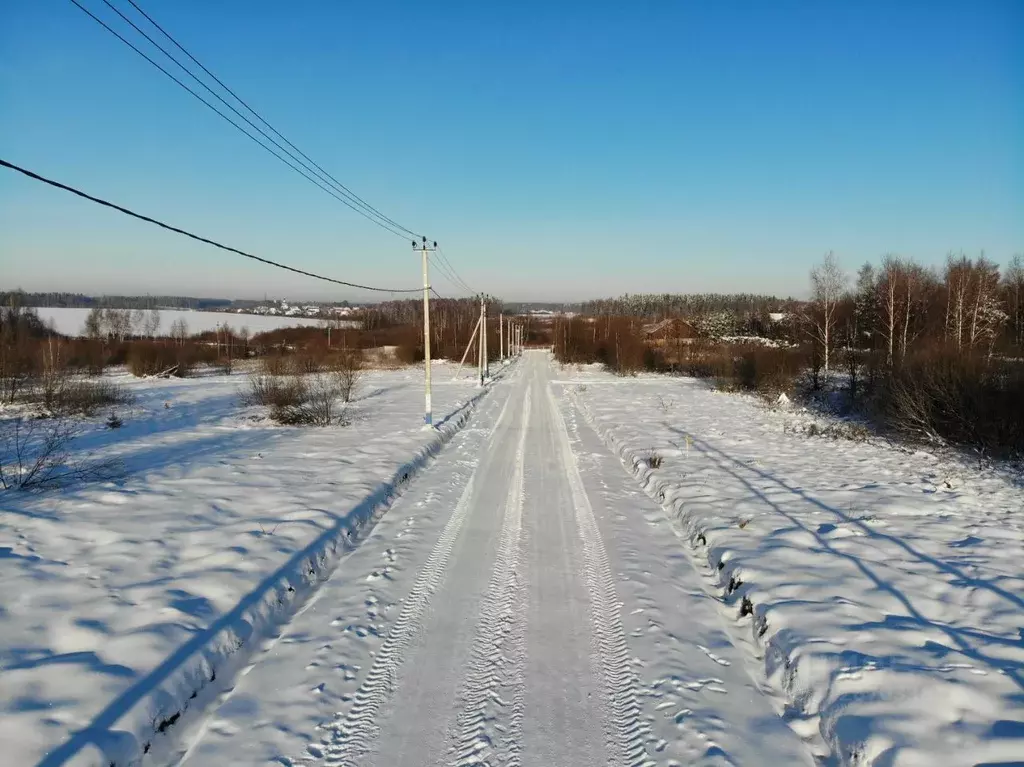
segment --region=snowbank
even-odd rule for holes
[[[401,488],[467,420],[480,391],[469,380],[447,381],[453,366],[438,365],[434,401],[437,431],[422,430],[422,369],[369,372],[347,428],[297,429],[276,426],[261,418],[259,409],[240,409],[237,398],[245,377],[223,376],[178,381],[122,379],[139,397],[120,430],[105,430],[98,419],[78,441],[77,450],[122,458],[128,473],[122,481],[39,496],[5,493],[0,518],[0,588],[6,596],[0,611],[0,741],[11,764],[133,764],[158,734],[173,726],[190,705],[203,706],[256,648],[268,628],[290,615],[345,551],[367,533]]]
[[[783,432],[785,414],[769,412],[745,398],[714,393],[692,379],[614,379],[601,373],[576,374],[575,398],[587,418],[651,496],[661,503],[700,556],[716,571],[723,606],[761,648],[767,681],[789,699],[794,728],[820,732],[842,764],[959,765],[1020,763],[1024,751],[1024,641],[1024,581],[1020,563],[1024,545],[1024,489],[1001,476],[884,445],[819,439]],[[652,452],[663,460],[652,469]]]

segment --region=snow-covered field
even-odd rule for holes
[[[726,611],[761,658],[769,683],[788,700],[787,717],[799,732],[820,734],[843,765],[916,765],[1024,764],[1024,486],[1019,477],[881,443],[838,441],[789,433],[806,415],[767,410],[750,398],[716,393],[695,380],[652,377],[619,380],[599,371],[564,369],[561,374],[591,424],[675,522],[692,555],[707,564]],[[663,459],[653,470],[647,458],[653,452]]]
[[[0,494],[0,740],[4,765],[239,765],[620,765],[1010,765],[1024,761],[1024,487],[993,471],[872,442],[835,441],[793,433],[799,414],[767,410],[747,397],[714,393],[695,380],[657,377],[617,378],[594,369],[559,369],[544,352],[528,352],[481,392],[468,373],[453,384],[448,363],[436,366],[434,398],[440,433],[421,431],[421,369],[369,373],[349,428],[297,429],[272,426],[236,403],[243,376],[128,382],[139,401],[118,432],[92,428],[78,448],[120,455],[128,471],[124,480],[44,495]]]
[[[189,332],[194,334],[214,330],[227,324],[236,332],[246,327],[252,334],[284,327],[309,326],[317,326],[322,321],[309,318],[214,312],[175,310],[160,310],[161,323],[158,332],[166,335],[174,322],[180,319],[185,321]],[[89,309],[67,308],[36,308],[39,317],[46,323],[52,321],[57,332],[67,336],[82,336]]]
[[[172,380],[119,378],[138,397],[134,407],[118,409],[125,426],[109,431],[98,417],[77,441],[76,452],[120,457],[127,473],[118,481],[34,495],[10,491],[0,495],[0,764],[9,765],[54,764],[107,764],[115,755],[132,753],[207,685],[215,671],[230,679],[231,667],[249,652],[246,640],[289,611],[334,562],[334,554],[354,545],[396,492],[462,423],[479,391],[468,376],[451,383],[452,365],[435,366],[434,409],[438,433],[423,432],[422,368],[368,372],[347,428],[300,429],[277,426],[260,418],[260,409],[239,406],[245,375]]]

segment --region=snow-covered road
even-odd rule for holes
[[[555,382],[549,355],[532,351],[491,391],[490,402],[397,501],[364,542],[348,556],[295,619],[261,652],[201,722],[182,729],[170,760],[190,766],[240,764],[329,765],[491,765],[810,764],[821,747],[812,734],[803,740],[784,721],[784,705],[759,682],[759,668],[748,649],[737,643],[710,589],[710,574],[699,569],[662,508],[645,495]]]

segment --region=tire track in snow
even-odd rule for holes
[[[632,668],[620,613],[621,604],[618,600],[610,564],[590,502],[583,485],[576,459],[572,450],[566,426],[559,411],[550,385],[545,385],[547,399],[556,432],[563,465],[570,487],[578,530],[582,541],[584,566],[587,588],[590,596],[592,627],[598,662],[603,679],[606,704],[609,708],[606,732],[608,743],[608,764],[635,767],[654,763],[647,755],[643,740],[648,727],[642,722],[638,699],[639,687],[636,675]]]
[[[450,754],[459,766],[500,764],[506,767],[517,767],[520,763],[521,729],[525,696],[524,648],[525,626],[523,601],[524,591],[519,572],[524,486],[524,471],[526,439],[531,407],[531,392],[527,389],[522,411],[521,430],[511,482],[504,511],[500,542],[489,586],[480,612],[478,626],[460,702],[461,708]],[[503,692],[512,696],[508,701],[502,697]]]
[[[393,691],[399,670],[410,645],[419,632],[431,598],[443,582],[448,561],[469,513],[482,461],[473,472],[455,508],[403,604],[402,610],[378,651],[365,679],[353,697],[353,703],[347,714],[324,727],[332,733],[331,742],[325,746],[323,760],[326,767],[356,767],[365,758],[378,734],[377,716]],[[506,417],[512,397],[506,399],[485,454],[489,453]]]

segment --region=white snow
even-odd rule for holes
[[[965,765],[1019,762],[1024,754],[1022,487],[996,472],[877,443],[830,440],[792,433],[793,412],[768,410],[748,398],[719,394],[688,378],[616,378],[594,368],[558,370],[545,352],[528,352],[484,390],[443,374],[455,366],[437,366],[434,410],[451,415],[438,434],[420,431],[421,369],[372,373],[348,429],[297,429],[270,426],[234,405],[241,377],[135,382],[140,404],[121,432],[92,431],[80,447],[120,453],[131,471],[124,481],[41,496],[5,495],[0,523],[0,739],[12,764],[64,765],[421,765],[425,764],[850,765]]]
[[[190,334],[212,331],[227,324],[236,332],[246,327],[252,334],[284,327],[309,326],[319,326],[322,320],[312,318],[247,314],[240,314],[232,312],[218,312],[175,310],[160,310],[161,323],[157,334],[167,334],[172,324],[180,318],[186,322]],[[53,321],[56,331],[67,336],[82,336],[89,309],[81,308],[48,308],[42,307],[35,310],[44,322]]]
[[[472,422],[399,500],[356,551],[184,744],[186,767],[220,764],[348,765],[539,764],[580,767],[598,764],[811,764],[813,744],[803,740],[779,718],[783,703],[761,692],[703,587],[703,576],[686,560],[662,510],[648,499],[552,385],[547,354],[529,351],[514,375],[496,384]]]
[[[679,531],[708,563],[730,617],[754,610],[738,623],[758,651],[771,686],[787,698],[794,727],[821,736],[842,764],[930,765],[1019,764],[1024,758],[1024,488],[1019,477],[877,442],[836,441],[791,433],[791,414],[767,410],[749,398],[715,393],[696,380],[641,377],[632,381],[589,371],[571,376],[578,382],[573,395],[604,439],[674,519]],[[663,457],[662,467],[651,470],[645,459],[652,450]]]
[[[247,641],[290,610],[333,563],[332,552],[351,546],[385,508],[391,497],[468,415],[467,403],[480,393],[469,378],[451,383],[452,365],[435,367],[434,408],[438,432],[423,432],[423,368],[368,372],[347,428],[300,429],[277,426],[237,403],[246,378],[240,375],[174,380],[119,378],[138,397],[135,407],[118,411],[126,423],[120,430],[106,430],[98,417],[77,441],[77,452],[121,457],[127,472],[122,480],[36,495],[8,491],[0,496],[0,738],[5,765],[51,764],[103,763],[134,753],[197,692],[208,686],[213,669],[229,678],[232,665],[247,654]]]

